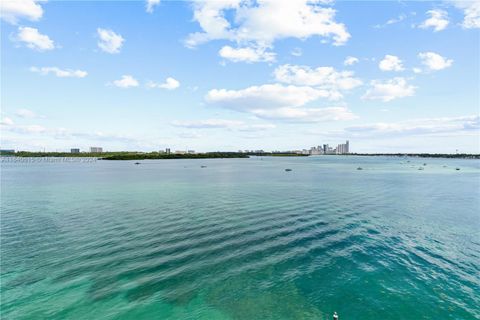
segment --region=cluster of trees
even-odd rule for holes
[[[195,159],[218,158],[248,158],[248,155],[240,153],[228,152],[220,152],[200,153],[196,153],[192,154],[188,153],[182,154],[171,154],[155,152],[149,153],[127,153],[110,155],[101,157],[102,160],[135,160],[158,159]]]
[[[11,152],[5,153],[0,153],[0,155],[5,156],[28,157],[90,157],[105,160],[134,160],[157,159],[194,159],[217,158],[247,158],[251,156],[307,156],[302,154],[290,153],[275,153],[265,152],[259,153],[223,152],[191,153],[180,154],[172,153],[168,154],[163,152],[152,152],[148,153],[142,152],[133,152],[131,151],[115,152],[91,153],[87,152],[76,153],[62,152],[34,152],[21,151],[13,153]]]
[[[61,152],[29,152],[25,151],[11,152],[0,151],[0,156],[33,157],[91,157],[106,160],[132,160],[155,159],[194,159],[217,158],[247,158],[250,156],[272,156],[285,157],[308,156],[307,154],[303,154],[284,152],[249,152],[245,153],[237,152],[221,152],[193,153],[178,154],[174,153],[170,154],[159,152],[152,152],[148,153],[131,151],[111,152],[95,153],[83,152],[79,153]],[[344,155],[353,156],[386,156],[409,157],[438,158],[452,158],[475,159],[480,159],[480,154],[441,154],[419,153],[350,153]]]

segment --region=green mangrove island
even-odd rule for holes
[[[133,160],[166,159],[197,159],[220,158],[248,158],[251,156],[281,156],[285,157],[298,156],[309,156],[301,154],[285,152],[264,152],[260,153],[220,152],[192,153],[185,153],[145,152],[131,152],[127,151],[119,152],[112,152],[92,153],[84,152],[80,153],[58,152],[35,152],[19,151],[17,152],[4,152],[0,153],[1,156],[28,157],[36,158],[41,157],[89,158],[96,158],[100,160]]]
[[[196,159],[219,158],[248,158],[252,156],[266,157],[270,156],[279,157],[300,157],[309,156],[309,154],[304,154],[293,152],[220,152],[222,151],[199,153],[176,153],[154,152],[143,152],[129,151],[109,152],[95,153],[83,152],[79,153],[61,152],[38,152],[18,151],[16,152],[0,152],[0,156],[27,157],[37,158],[38,157],[53,157],[76,158],[96,158],[100,160],[137,160],[160,159]],[[335,156],[379,156],[402,157],[440,158],[480,159],[480,154],[444,154],[422,153],[350,153]]]

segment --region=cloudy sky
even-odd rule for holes
[[[67,1],[1,0],[1,147],[22,150],[68,150],[74,147],[102,146],[107,150],[158,150],[167,147],[177,150],[194,149],[198,151],[253,149],[276,150],[300,149],[325,143],[335,145],[349,138],[353,152],[480,152],[479,130],[480,98],[480,1],[377,1],[367,2],[315,0],[259,1],[105,1],[73,2]]]

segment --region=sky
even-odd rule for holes
[[[268,0],[184,1],[73,1],[1,0],[1,6],[1,134],[0,145],[1,149],[63,151],[78,148],[85,151],[92,145],[111,151],[125,150],[152,151],[164,149],[206,151],[269,150],[296,150],[324,144],[336,145],[349,139],[351,152],[383,152],[480,153],[480,1],[390,1]]]

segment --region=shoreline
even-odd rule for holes
[[[24,158],[90,158],[100,160],[108,160],[112,161],[119,160],[150,160],[173,159],[214,159],[237,158],[249,158],[252,156],[263,156],[286,157],[296,157],[309,156],[307,155],[292,153],[249,153],[227,152],[213,152],[189,154],[168,154],[156,152],[147,153],[133,152],[115,152],[93,153],[74,153],[52,152],[16,152],[18,153],[0,154],[1,157]]]
[[[115,152],[93,153],[78,153],[56,152],[22,152],[12,153],[0,153],[0,157],[35,158],[94,158],[100,160],[150,160],[173,159],[211,159],[234,158],[249,158],[253,156],[262,157],[306,157],[311,156],[308,154],[304,154],[284,152],[245,153],[233,152],[213,152],[189,154],[168,154],[156,152],[145,153],[137,152]],[[441,154],[419,153],[350,153],[348,154],[342,154],[312,155],[313,156],[346,156],[377,157],[381,156],[388,157],[413,158],[437,158],[460,159],[480,159],[480,154]]]
[[[422,158],[440,158],[463,159],[480,159],[480,154],[447,154],[427,153],[349,153],[344,156],[380,156],[399,157]]]

